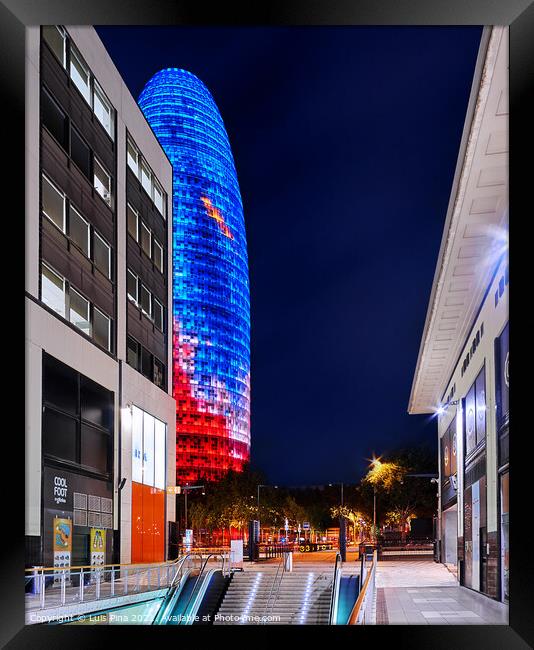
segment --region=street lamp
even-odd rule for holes
[[[198,489],[203,489],[204,491],[205,486],[203,485],[197,485],[195,486],[184,486],[180,489],[182,489],[184,493],[185,507],[185,529],[188,529],[188,523],[187,502],[187,497],[188,491]]]
[[[341,507],[343,507],[344,503],[343,493],[344,487],[344,483],[328,483],[329,487],[334,487],[332,486],[337,485],[341,486]]]
[[[267,487],[272,487],[276,489],[278,489],[277,485],[272,486],[267,484],[259,484],[257,487],[257,499],[258,519],[259,517],[260,496],[260,488]],[[261,540],[261,522],[260,524],[260,542]]]

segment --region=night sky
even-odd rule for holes
[[[479,27],[346,27],[266,28],[100,27],[97,31],[135,99],[151,76],[163,67],[180,67],[195,73],[209,88],[223,117],[234,155],[244,207],[248,243],[251,296],[252,463],[274,483],[292,485],[358,481],[373,453],[386,454],[398,446],[425,442],[436,444],[436,422],[427,416],[408,416],[407,408],[461,137],[481,33]]]

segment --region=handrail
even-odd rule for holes
[[[276,592],[272,601],[271,608],[271,613],[275,601],[280,589],[281,583],[285,569],[285,554],[282,556],[277,568],[277,570],[272,583],[263,613],[262,619],[262,623],[266,625],[266,621],[268,614],[267,610],[271,602],[271,598],[273,594],[273,589],[279,574],[280,569],[282,568],[282,572],[278,584]]]
[[[183,553],[173,560],[167,560],[162,562],[148,563],[114,563],[97,565],[99,569],[103,569],[111,567],[115,568],[126,567],[131,568],[152,567],[175,564],[188,553]],[[35,573],[35,571],[60,571],[58,570],[72,571],[78,569],[94,569],[96,565],[68,565],[70,566],[56,567],[48,567],[36,566],[24,569],[25,573]],[[220,546],[222,547],[193,547],[191,552],[201,553],[205,551],[208,551],[212,553],[229,551],[230,547]]]
[[[72,565],[60,567],[46,567],[36,566],[23,570],[26,572],[30,572],[33,574],[37,571],[73,571],[77,569],[103,569],[111,567],[114,568],[124,567],[133,568],[144,568],[142,567],[154,568],[158,566],[162,566],[171,565],[177,563],[180,559],[184,557],[184,553],[178,557],[172,560],[168,560],[163,562],[147,563],[115,563],[96,565]]]
[[[181,562],[175,573],[167,590],[167,592],[159,607],[157,612],[153,620],[153,624],[157,624],[156,621],[158,621],[167,608],[175,593],[175,582],[178,575],[180,575],[180,580],[183,576],[182,569],[186,560],[196,556],[200,557],[200,563],[202,563],[202,556],[200,553],[193,552],[185,554],[181,558]]]
[[[360,612],[367,596],[367,592],[371,580],[375,576],[377,561],[377,552],[375,548],[373,553],[373,557],[371,569],[367,571],[366,577],[354,606],[349,617],[348,625],[352,625],[357,624],[360,617]]]
[[[332,593],[330,602],[329,617],[329,625],[336,625],[339,594],[340,576],[341,575],[340,564],[342,560],[340,552],[337,552],[334,567],[334,572],[332,588]]]
[[[224,554],[212,553],[207,556],[208,557],[204,560],[204,564],[202,565],[188,600],[184,608],[184,614],[186,613],[188,608],[195,593],[196,588],[209,560],[210,557],[220,555],[222,559],[222,570],[224,574]]]

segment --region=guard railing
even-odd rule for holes
[[[358,597],[349,617],[348,625],[361,625],[368,624],[373,622],[373,608],[375,597],[376,581],[377,551],[374,549],[372,561],[369,567],[364,555],[362,562],[362,568],[360,578],[362,585]]]
[[[37,610],[111,598],[153,591],[169,587],[182,566],[183,555],[175,560],[169,562],[146,564],[117,564],[56,567],[36,567],[26,570],[26,587],[30,589],[26,594],[26,610]]]

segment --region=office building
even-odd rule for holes
[[[220,479],[230,468],[239,471],[250,456],[250,309],[247,250],[243,209],[234,161],[226,130],[216,104],[206,86],[192,73],[174,67],[157,72],[146,84],[139,98],[139,104],[173,165],[173,252],[174,394],[176,401],[176,474],[178,484]]]
[[[175,498],[166,489],[175,485],[175,402],[172,396],[172,204],[172,166],[93,28],[69,26],[28,27],[26,45],[26,473],[25,477],[27,565],[54,566],[164,561],[168,554],[169,523],[175,520]]]

